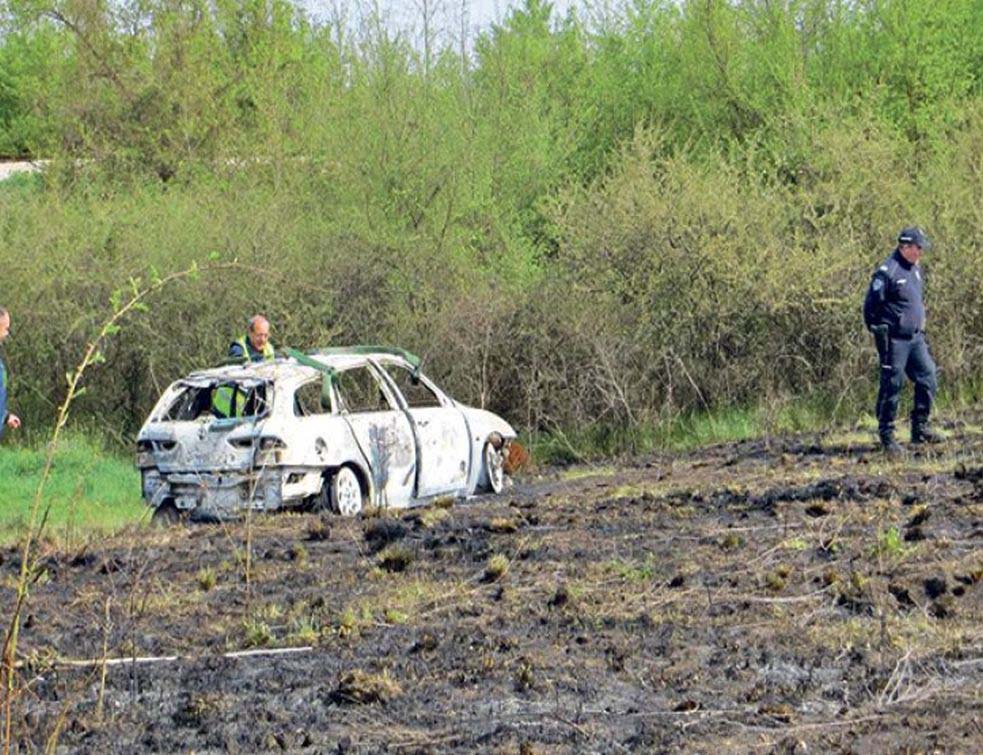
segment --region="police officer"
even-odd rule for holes
[[[231,360],[246,362],[257,361],[269,361],[275,358],[274,349],[269,339],[270,325],[266,318],[262,315],[256,314],[249,320],[247,334],[230,344],[227,357]]]
[[[8,411],[7,397],[8,377],[5,364],[0,357],[0,437],[1,439],[6,428],[17,429],[22,425],[18,416]],[[0,306],[0,343],[4,342],[9,335],[10,323],[10,314],[4,307]]]
[[[864,322],[875,338],[880,364],[880,383],[876,409],[881,446],[889,455],[897,455],[902,451],[895,439],[895,422],[903,380],[906,374],[914,384],[914,405],[911,415],[911,441],[916,444],[940,442],[943,438],[929,428],[929,417],[937,388],[936,367],[929,352],[924,333],[925,315],[923,300],[924,277],[919,263],[922,253],[930,248],[930,242],[921,228],[911,227],[902,230],[898,238],[898,246],[873,275],[864,303]]]

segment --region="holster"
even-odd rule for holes
[[[889,330],[887,325],[877,325],[870,328],[874,337],[877,350],[882,365],[890,365],[890,343]]]

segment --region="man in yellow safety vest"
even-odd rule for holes
[[[250,318],[246,334],[230,344],[228,352],[229,361],[240,361],[244,363],[263,361],[272,361],[275,357],[274,349],[269,339],[270,326],[268,320],[262,315],[257,314]],[[232,385],[222,385],[215,388],[212,395],[212,406],[215,414],[222,418],[242,417],[246,395]]]

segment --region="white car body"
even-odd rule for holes
[[[222,519],[247,509],[272,510],[294,506],[331,507],[345,514],[357,514],[363,503],[385,508],[402,508],[443,496],[464,497],[488,488],[502,490],[501,462],[516,431],[496,414],[458,404],[424,376],[397,350],[362,351],[334,349],[306,356],[202,370],[174,383],[164,392],[137,436],[137,466],[141,469],[143,498],[155,510],[162,508]],[[218,417],[216,390],[222,386],[241,403],[240,416]],[[339,504],[345,481],[355,492]]]

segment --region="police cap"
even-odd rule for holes
[[[925,232],[920,227],[909,227],[903,229],[898,236],[898,242],[901,244],[913,244],[924,250],[930,249],[931,244]]]

